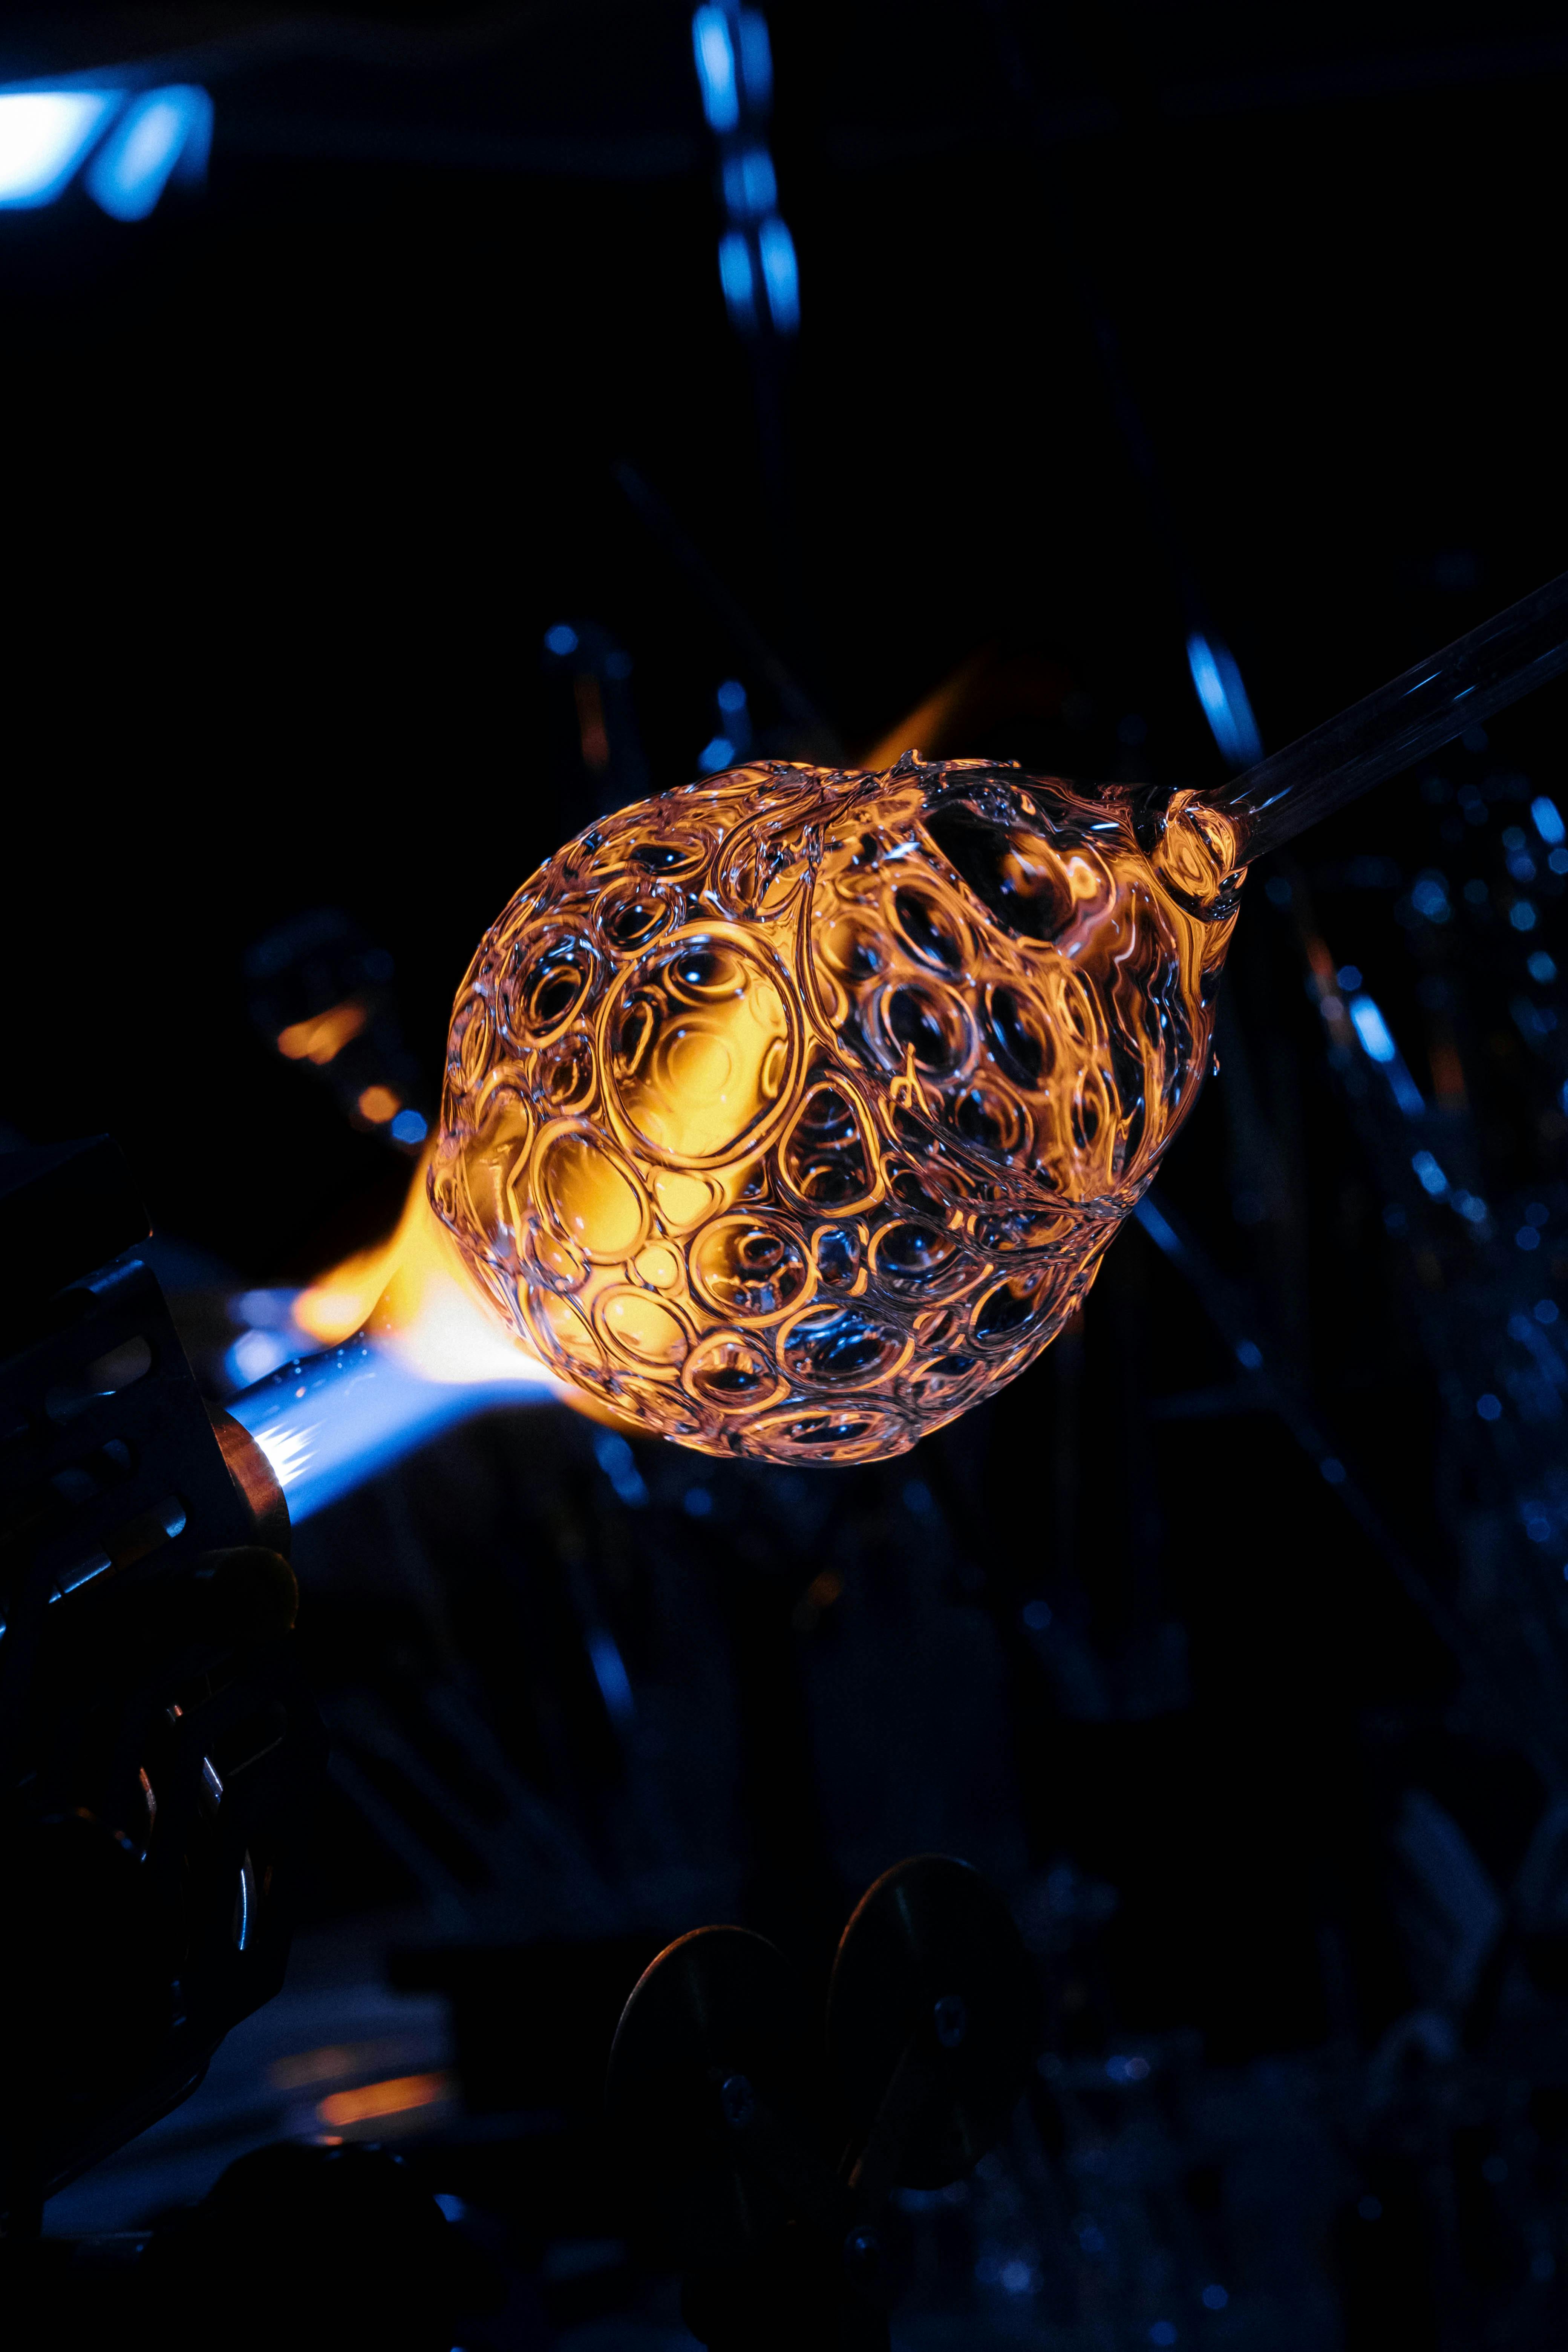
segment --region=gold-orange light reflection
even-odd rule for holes
[[[431,2073],[375,2083],[331,2095],[320,2102],[317,2114],[322,2126],[338,2130],[374,2120],[381,2120],[449,2101],[455,2095],[454,2080],[447,2073]]]
[[[356,1000],[347,1000],[320,1014],[284,1028],[277,1038],[278,1050],[289,1060],[307,1060],[320,1067],[330,1064],[340,1051],[364,1029],[369,1017],[368,1006]]]
[[[373,1124],[389,1123],[401,1108],[401,1097],[387,1087],[377,1084],[367,1087],[360,1095],[356,1106],[361,1116]]]
[[[1139,1201],[1198,1092],[1212,1053],[1213,1005],[1242,880],[1234,828],[1190,793],[1096,793],[977,760],[925,763],[910,753],[881,773],[758,761],[603,819],[538,869],[483,940],[454,1008],[430,1197],[461,1254],[476,1297],[584,1398],[700,1450],[787,1462],[848,1462],[898,1454],[1022,1370],[1076,1312],[1121,1222]]]

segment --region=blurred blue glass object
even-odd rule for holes
[[[1229,765],[1248,766],[1262,759],[1263,746],[1238,668],[1227,646],[1194,632],[1187,640],[1187,655],[1194,685],[1217,748]]]
[[[1382,1065],[1390,1065],[1395,1061],[1397,1050],[1376,1003],[1368,996],[1359,996],[1352,1001],[1349,1008],[1352,1019],[1363,1047],[1373,1060]]]
[[[693,50],[706,117],[712,130],[721,135],[735,130],[741,112],[734,49],[724,10],[715,5],[698,6],[692,17]]]
[[[132,102],[90,163],[84,180],[89,193],[108,215],[127,222],[147,218],[175,173],[185,182],[199,182],[205,175],[212,135],[213,106],[206,90],[194,85],[175,85],[147,91]]]
[[[0,208],[23,208],[47,205],[59,195],[101,129],[122,100],[121,91],[27,90],[0,93]]]
[[[721,237],[719,249],[720,275],[725,299],[732,322],[744,332],[753,331],[757,321],[754,278],[752,257],[746,237],[740,231],[731,230]]]
[[[775,215],[763,221],[758,229],[758,244],[770,312],[776,331],[789,335],[798,329],[800,314],[798,270],[793,238],[784,220]]]
[[[773,67],[770,40],[765,18],[755,9],[742,9],[738,20],[741,74],[749,108],[757,115],[766,114],[771,105],[773,91]]]
[[[722,176],[725,203],[731,215],[741,217],[755,216],[769,213],[777,202],[776,176],[771,156],[765,147],[750,147],[723,159]]]
[[[1568,837],[1568,829],[1553,801],[1543,795],[1532,801],[1531,810],[1531,818],[1542,839],[1552,846],[1562,845]]]

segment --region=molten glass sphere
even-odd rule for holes
[[[456,1001],[430,1197],[493,1307],[552,1370],[637,1423],[698,1448],[790,1463],[850,1462],[897,1454],[1012,1378],[1047,1345],[1084,1298],[1106,1248],[1193,1103],[1210,1058],[1213,1000],[1237,907],[1236,839],[1227,822],[1187,794],[1095,793],[977,761],[923,763],[911,754],[880,774],[755,762],[597,822],[538,870],[487,933]]]

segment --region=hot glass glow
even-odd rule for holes
[[[561,1377],[649,1429],[703,1450],[794,1462],[849,1461],[897,1454],[1016,1374],[1063,1328],[1195,1097],[1211,1054],[1213,995],[1236,913],[1235,834],[1186,793],[1158,811],[1129,793],[1097,794],[978,761],[924,764],[911,754],[881,774],[757,762],[619,813],[573,841],[524,885],[484,940],[457,1001],[430,1197],[492,1309]]]

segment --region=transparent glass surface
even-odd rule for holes
[[[924,763],[911,754],[881,774],[756,762],[625,810],[591,826],[531,876],[485,937],[456,1001],[430,1197],[489,1305],[551,1369],[647,1430],[703,1450],[789,1462],[848,1462],[897,1454],[1012,1378],[1048,1344],[1083,1299],[1116,1228],[1148,1187],[1210,1064],[1214,995],[1237,909],[1237,830],[1193,797],[1094,792],[978,761]]]

